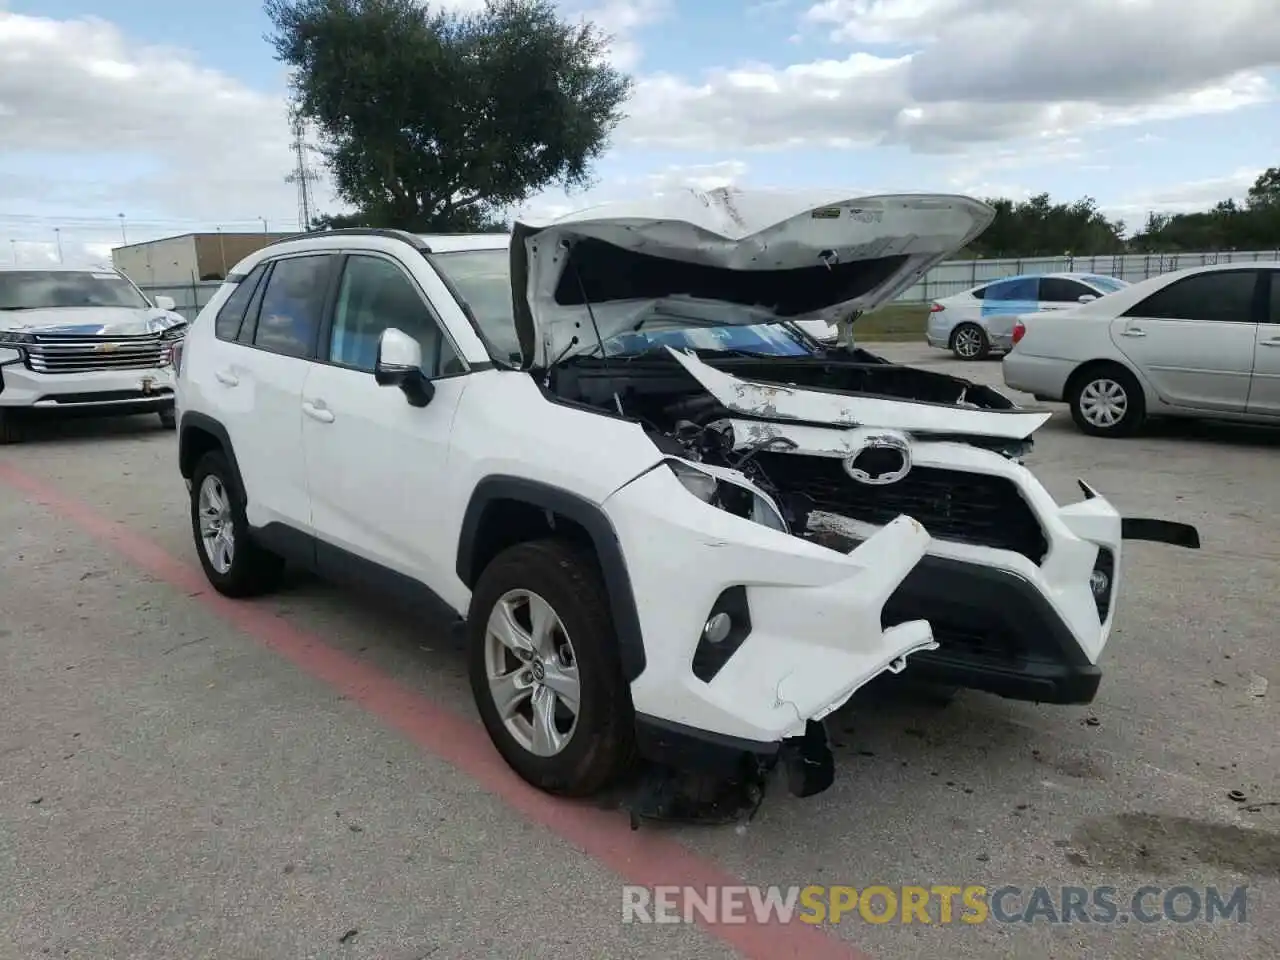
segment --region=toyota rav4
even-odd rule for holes
[[[238,597],[272,589],[286,561],[428,602],[465,626],[471,685],[483,723],[501,755],[523,778],[552,793],[593,794],[639,757],[661,765],[734,775],[788,758],[796,793],[810,794],[831,781],[822,720],[878,675],[901,671],[1026,698],[1065,702],[1091,699],[1114,616],[1123,524],[1115,509],[1086,486],[1082,502],[1060,507],[1020,462],[1047,413],[1023,411],[993,389],[817,344],[795,322],[839,321],[890,300],[990,224],[992,209],[968,197],[899,195],[852,198],[725,190],[683,192],[638,203],[595,208],[505,235],[419,236],[389,230],[337,230],[278,242],[242,260],[194,323],[178,356],[179,464],[191,494],[191,528],[206,576],[221,593]],[[1134,534],[1168,538],[1168,528],[1152,522]]]

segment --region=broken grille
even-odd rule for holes
[[[753,459],[781,492],[806,495],[817,509],[875,525],[885,525],[904,513],[921,523],[933,538],[1018,552],[1039,565],[1049,547],[1039,521],[1012,481],[997,476],[917,466],[898,482],[881,486],[868,486],[855,482],[844,471],[840,458],[774,453],[758,453]]]
[[[155,368],[163,364],[166,345],[158,334],[112,337],[81,335],[44,334],[37,335],[34,342],[22,345],[27,355],[26,365],[34,372],[52,374]]]

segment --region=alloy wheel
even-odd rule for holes
[[[530,591],[517,589],[506,592],[492,608],[486,627],[484,656],[490,696],[506,729],[522,748],[539,757],[555,756],[566,748],[576,730],[581,700],[581,690],[577,662],[570,639],[558,614],[544,598]]]
[[[200,487],[198,499],[199,526],[202,546],[211,565],[217,573],[225,575],[230,571],[235,558],[235,540],[230,498],[221,479],[212,474],[205,477]]]

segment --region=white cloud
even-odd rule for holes
[[[535,198],[515,212],[515,216],[536,219],[555,217],[587,206],[640,195],[651,195],[688,187],[705,190],[742,183],[748,171],[747,164],[739,160],[726,160],[713,163],[689,165],[671,165],[655,172],[635,177],[614,177],[606,184],[584,191],[567,194],[560,192],[550,192]]]
[[[1227,199],[1243,200],[1259,175],[1264,172],[1263,168],[1241,168],[1229,175],[1193,181],[1176,186],[1132,195],[1109,207],[1109,211],[1136,221],[1149,212],[1182,213],[1204,211]]]

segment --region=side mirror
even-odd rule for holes
[[[159,309],[172,312],[176,310],[176,301],[171,297],[162,295],[154,296],[155,306]]]
[[[400,388],[411,406],[425,407],[434,395],[434,386],[422,370],[422,354],[419,342],[397,328],[387,328],[379,337],[374,374],[376,382],[381,386],[394,386]]]
[[[1097,296],[1089,294],[1085,294],[1078,297],[1078,302],[1082,304],[1089,303],[1099,298]]]

